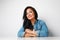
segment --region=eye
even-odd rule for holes
[[[32,13],[32,11],[29,12]]]
[[[34,12],[30,10],[30,11],[27,12],[27,14],[32,13]]]

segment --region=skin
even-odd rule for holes
[[[35,32],[36,31],[32,31],[28,29],[26,29],[25,33],[25,37],[36,37],[37,36]]]
[[[29,20],[31,21],[32,25],[34,25],[35,20],[36,22],[34,12],[31,8],[29,8],[26,10],[27,14],[28,15],[26,15]],[[31,37],[30,36],[36,37],[37,35],[35,31],[34,30],[32,31],[28,29],[25,30],[25,35],[23,36],[27,37]]]

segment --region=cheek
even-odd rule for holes
[[[28,13],[27,18],[34,18],[34,14],[29,14]]]

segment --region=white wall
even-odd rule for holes
[[[17,33],[21,26],[22,26],[23,20],[22,18],[24,9],[26,6],[32,6],[36,9],[38,13],[39,19],[41,19],[45,21],[48,27],[50,34],[48,35],[56,37],[57,35],[57,37],[60,36],[60,30],[59,32],[60,28],[60,0],[0,0],[0,37],[16,37],[17,35]]]

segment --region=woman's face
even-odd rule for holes
[[[29,20],[34,19],[35,15],[34,16],[34,11],[30,8],[28,8],[26,12],[27,12],[27,15],[26,15]]]

